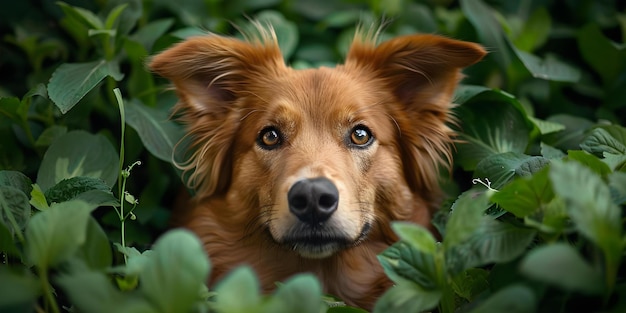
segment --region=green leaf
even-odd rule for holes
[[[48,90],[50,98],[60,110],[64,114],[70,110],[90,91],[108,75],[118,81],[122,79],[124,75],[120,72],[119,65],[116,61],[110,61],[100,60],[98,61],[83,63],[65,63],[58,67],[53,74],[48,85]]]
[[[583,292],[590,294],[601,294],[604,290],[603,282],[601,273],[588,264],[572,246],[562,243],[556,243],[554,244],[541,246],[531,251],[522,261],[520,265],[520,271],[525,275],[536,280],[558,286],[566,290]]]
[[[171,162],[173,158],[173,152],[175,147],[184,135],[182,128],[169,119],[169,113],[164,110],[160,110],[148,107],[137,101],[130,101],[125,103],[126,120],[127,124],[137,131],[144,145],[153,155],[162,160],[167,162]]]
[[[626,201],[626,173],[620,172],[616,172],[608,175],[609,185],[611,192],[612,198],[614,203],[620,204],[624,204]]]
[[[574,160],[582,164],[591,169],[598,174],[602,176],[606,176],[608,174],[612,172],[609,166],[596,157],[584,151],[580,150],[569,150],[568,153],[568,160]]]
[[[517,38],[515,38],[514,43],[517,48],[523,51],[532,51],[544,45],[549,36],[551,28],[551,19],[550,14],[545,7],[538,7],[525,22]]]
[[[500,222],[487,217],[481,219],[481,225],[462,243],[446,250],[446,267],[449,273],[454,275],[472,267],[482,266],[492,263],[510,262],[524,253],[535,237],[536,232],[531,229],[518,227],[509,223]]]
[[[578,35],[578,48],[586,62],[601,76],[607,86],[618,77],[626,64],[626,49],[620,48],[608,39],[602,32],[598,25],[589,23],[580,29]]]
[[[8,186],[0,186],[0,223],[4,224],[8,229],[12,237],[16,236],[21,237],[21,234],[30,219],[31,209],[28,198],[22,191],[16,188]]]
[[[103,181],[97,178],[79,176],[62,180],[58,183],[50,188],[45,192],[45,196],[49,203],[57,202],[58,203],[70,200],[83,193],[92,190],[109,191],[110,187],[106,185]]]
[[[610,189],[599,176],[590,169],[577,162],[556,162],[551,165],[550,175],[555,193],[565,200],[569,214],[579,232],[603,250],[606,259],[607,283],[609,287],[613,285],[622,251],[621,209],[612,200]]]
[[[0,186],[4,186],[11,187],[15,188],[23,192],[24,194],[29,195],[33,189],[32,182],[30,178],[20,172],[14,171],[0,170]]]
[[[626,128],[616,125],[612,125],[607,127],[599,127],[594,129],[589,136],[579,145],[582,149],[597,156],[602,157],[606,153],[617,155],[626,155]]]
[[[57,265],[74,254],[86,241],[87,235],[87,226],[90,214],[94,207],[82,201],[70,201],[52,205],[48,210],[38,213],[31,218],[26,230],[26,238],[25,253],[30,263],[35,265],[42,269],[46,269]]]
[[[162,312],[189,312],[200,299],[200,289],[207,281],[210,266],[208,258],[199,239],[191,232],[181,229],[175,229],[166,233],[157,240],[153,248],[154,252],[146,262],[139,276],[140,283],[139,290]]]
[[[46,152],[40,166],[37,178],[37,183],[44,190],[48,189],[65,179],[81,176],[94,178],[103,180],[109,187],[113,186],[117,180],[118,174],[119,158],[115,149],[109,141],[103,135],[93,135],[83,131],[71,131],[61,137],[52,144]]]
[[[414,283],[408,282],[402,282],[386,291],[381,298],[379,298],[374,307],[373,313],[398,312],[409,313],[424,312],[432,309],[438,305],[442,295],[440,290],[424,290]]]
[[[473,301],[478,295],[489,289],[489,283],[487,279],[489,275],[489,271],[482,269],[470,268],[457,275],[454,276],[452,280],[451,285],[455,293],[461,297],[469,301]]]
[[[153,46],[157,39],[164,35],[167,30],[174,24],[174,20],[170,18],[165,19],[161,19],[152,21],[138,29],[130,38],[132,40],[141,44],[146,51],[151,51]]]
[[[0,266],[0,281],[2,285],[2,291],[0,294],[0,311],[5,312],[24,312],[31,311],[41,293],[41,283],[36,277],[25,270],[20,273],[12,271],[9,266]]]
[[[9,256],[12,256],[21,258],[21,251],[17,248],[16,243],[19,242],[15,240],[8,227],[4,223],[0,223],[0,252],[5,254]]]
[[[45,129],[37,139],[35,143],[35,147],[44,148],[49,146],[58,138],[67,133],[67,127],[58,125],[54,125],[46,129]]]
[[[33,188],[30,194],[31,197],[30,204],[38,210],[41,211],[45,210],[49,208],[49,205],[46,198],[44,193],[41,189],[38,184],[32,184],[32,188]]]
[[[437,279],[438,275],[433,254],[428,254],[416,249],[402,241],[394,244],[378,255],[378,259],[388,277],[397,284],[407,281],[413,282],[425,290],[433,290],[438,288],[438,284]]]
[[[461,142],[456,145],[458,154],[455,159],[465,170],[473,170],[480,161],[489,156],[500,153],[511,152],[524,153],[529,141],[529,134],[532,128],[519,102],[512,96],[501,91],[490,90],[462,87],[457,96],[461,95],[457,101],[461,106],[457,108],[457,115],[463,123],[459,129]]]
[[[452,206],[449,219],[446,225],[446,234],[443,242],[445,249],[449,249],[464,242],[472,235],[481,224],[485,210],[489,207],[488,196],[484,193],[477,192],[472,188],[459,196]]]
[[[56,2],[61,8],[65,14],[67,16],[81,22],[82,23],[89,28],[101,29],[105,27],[99,17],[92,12],[79,7],[72,6],[60,1]]]
[[[436,251],[436,241],[434,237],[431,232],[422,226],[407,222],[392,222],[392,227],[394,231],[398,236],[403,241],[419,251],[429,254],[434,255]]]
[[[528,117],[532,122],[539,130],[542,135],[546,135],[545,134],[557,132],[565,129],[565,126],[561,124],[554,122],[543,120],[533,117]]]
[[[533,77],[552,81],[567,82],[578,82],[581,77],[581,73],[579,69],[561,61],[552,55],[548,55],[544,60],[530,53],[519,50],[514,48],[513,51],[528,70]]]
[[[82,270],[80,271],[75,271],[59,276],[56,281],[68,295],[72,304],[82,312],[106,313],[115,312],[150,313],[159,312],[143,297],[124,293],[117,289],[113,286],[109,277],[102,272],[98,272],[89,270]]]
[[[119,17],[122,13],[128,6],[128,3],[124,3],[118,5],[111,10],[108,15],[105,22],[104,28],[107,29],[113,29]]]
[[[525,217],[545,207],[554,197],[554,193],[548,177],[548,170],[546,168],[529,177],[527,176],[518,178],[502,188],[499,192],[495,193],[491,196],[490,200],[496,203],[505,210],[513,214],[519,218]]]
[[[96,220],[92,216],[88,220],[86,232],[86,244],[82,245],[77,251],[77,255],[93,270],[103,270],[111,266],[113,261],[111,247],[107,236]]]
[[[580,144],[587,135],[587,131],[594,126],[594,123],[586,119],[579,117],[567,115],[556,115],[548,118],[547,121],[557,123],[565,126],[564,130],[554,133],[550,133],[543,136],[542,141],[549,145],[560,149],[564,151],[580,149]]]
[[[322,312],[322,292],[320,284],[315,276],[308,274],[299,274],[281,284],[271,298],[269,303],[264,306],[265,312],[280,312],[289,313],[293,312],[308,313],[318,313]]]
[[[239,312],[249,312],[261,302],[259,282],[251,268],[243,266],[236,269],[227,275],[215,288],[216,293],[214,307],[219,312],[230,312],[234,313]]]
[[[93,189],[81,193],[76,195],[73,199],[77,200],[81,200],[97,207],[104,206],[120,207],[120,201],[115,197],[111,191],[105,190]]]
[[[513,284],[498,291],[469,312],[474,313],[489,313],[496,312],[519,313],[531,313],[536,312],[538,304],[538,300],[531,289],[521,284]]]
[[[564,152],[559,149],[553,147],[541,141],[540,145],[541,151],[541,155],[545,158],[550,160],[555,159],[561,159],[565,157],[566,155]]]
[[[535,156],[531,156],[519,153],[512,152],[508,152],[490,156],[480,161],[476,166],[474,177],[480,179],[486,178],[490,180],[494,189],[498,189],[505,185],[515,177],[520,177],[529,176],[539,171],[549,163],[549,160],[543,157]]]

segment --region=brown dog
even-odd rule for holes
[[[450,164],[453,133],[447,125],[452,119],[450,113],[453,91],[461,77],[461,69],[480,60],[486,53],[479,45],[431,35],[415,35],[396,38],[375,46],[376,34],[357,34],[344,64],[333,68],[295,70],[285,65],[273,31],[260,29],[260,37],[246,41],[212,35],[191,38],[155,56],[150,63],[151,69],[173,82],[180,100],[176,107],[193,141],[189,160],[181,166],[188,173],[189,183],[197,194],[175,213],[178,224],[194,231],[202,240],[212,262],[211,284],[237,265],[248,264],[255,269],[265,290],[271,290],[276,283],[298,272],[310,272],[317,276],[327,292],[360,307],[371,308],[377,297],[391,285],[375,256],[397,240],[390,227],[390,221],[403,220],[428,226],[432,212],[439,205],[438,166]]]

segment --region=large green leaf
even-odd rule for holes
[[[601,157],[606,153],[617,155],[626,155],[626,128],[616,125],[612,125],[608,126],[600,127],[594,129],[589,135],[579,146],[586,151],[595,155]]]
[[[481,225],[462,243],[446,250],[446,267],[449,273],[454,275],[472,267],[476,267],[486,265],[491,263],[508,262],[513,260],[524,253],[535,237],[536,232],[532,229],[520,227],[507,223],[494,220],[485,216],[481,221]]]
[[[90,217],[87,224],[86,235],[86,243],[78,248],[77,254],[91,269],[98,270],[103,270],[111,266],[113,260],[111,246],[108,237],[104,231],[93,217]]]
[[[183,136],[183,132],[182,128],[169,119],[169,113],[165,110],[159,110],[154,108],[148,107],[137,101],[130,101],[125,104],[126,120],[127,124],[136,130],[146,148],[156,157],[167,162],[171,162],[173,158],[173,152],[175,147]]]
[[[93,135],[83,131],[71,131],[59,138],[49,147],[44,156],[38,172],[37,180],[37,184],[45,191],[65,179],[81,176],[89,177],[103,180],[109,187],[113,186],[117,180],[119,167],[119,158],[115,149],[109,141],[103,135]]]
[[[586,62],[601,76],[604,82],[608,85],[620,75],[626,65],[626,49],[617,45],[609,40],[602,32],[601,28],[596,24],[588,24],[578,31],[578,48]]]
[[[489,156],[500,153],[511,152],[524,153],[529,141],[529,134],[533,127],[527,118],[519,102],[512,96],[501,91],[489,90],[471,87],[463,87],[457,93],[457,100],[461,105],[457,110],[457,115],[462,123],[460,131],[460,141],[457,145],[457,155],[454,159],[466,170],[473,170],[480,161]]]
[[[492,188],[498,189],[505,185],[515,177],[520,177],[529,176],[539,171],[550,162],[548,159],[538,156],[531,156],[514,152],[508,152],[506,153],[496,154],[485,158],[478,163],[474,172],[474,178],[483,179],[489,179],[492,184]]]
[[[530,53],[513,48],[513,50],[519,59],[529,71],[533,77],[547,80],[565,82],[576,82],[580,80],[581,74],[579,69],[560,60],[555,55],[549,55],[543,59]]]
[[[554,193],[548,177],[548,171],[547,168],[529,177],[527,176],[518,178],[503,188],[498,192],[493,194],[490,199],[505,210],[513,214],[517,217],[522,218],[534,213],[535,211],[540,210],[550,203],[554,197]]]
[[[25,252],[29,262],[43,269],[53,267],[70,257],[86,242],[87,236],[87,226],[90,214],[94,207],[82,201],[69,201],[53,205],[47,210],[39,213],[32,217],[26,229],[26,239]]]
[[[90,91],[108,75],[118,81],[122,79],[124,75],[120,72],[119,65],[116,61],[110,61],[100,60],[98,61],[83,63],[76,63],[72,64],[68,63],[63,64],[56,69],[52,76],[48,85],[49,96],[62,113],[66,113],[70,110]]]
[[[4,224],[13,238],[16,234],[21,234],[29,220],[30,219],[31,209],[27,195],[20,190],[16,188],[8,186],[0,186],[0,223]]]
[[[322,312],[322,292],[320,284],[313,274],[301,274],[289,279],[279,286],[278,290],[273,295],[269,303],[264,306],[266,312],[287,313],[295,312],[304,313],[317,313]]]
[[[401,241],[393,245],[378,255],[378,259],[388,277],[397,284],[407,281],[412,282],[420,286],[421,289],[428,290],[434,290],[439,288],[437,280],[439,275],[435,261],[435,256],[416,249],[405,242]]]
[[[488,197],[484,192],[478,192],[474,189],[470,189],[459,196],[451,208],[450,216],[446,225],[446,234],[443,243],[446,250],[463,243],[475,233],[482,223],[484,218],[484,213],[489,206]]]
[[[106,192],[110,190],[110,187],[105,184],[102,180],[96,178],[79,176],[62,180],[50,188],[45,193],[45,197],[50,204],[56,202],[58,203],[70,200],[85,192],[93,190],[98,190]]]
[[[33,188],[32,186],[32,182],[30,178],[20,172],[12,171],[0,170],[0,186],[4,186],[13,187],[21,191],[26,195],[30,195]]]
[[[392,227],[395,232],[401,240],[410,245],[415,249],[416,249],[427,254],[434,255],[436,252],[437,247],[435,238],[430,231],[422,226],[407,222],[393,222]]]
[[[575,150],[580,149],[580,144],[587,136],[588,130],[594,126],[594,123],[585,118],[568,115],[560,114],[549,117],[546,121],[557,123],[565,126],[565,129],[558,132],[548,134],[542,137],[542,141],[547,144],[565,151],[568,150]]]
[[[176,229],[166,233],[155,242],[153,252],[145,263],[139,275],[140,285],[140,290],[160,312],[189,312],[200,299],[200,291],[206,282],[208,277],[210,267],[208,258],[199,239],[188,230]]]
[[[574,248],[564,243],[554,243],[556,244],[540,246],[529,253],[523,260],[520,265],[520,271],[525,275],[536,280],[555,285],[568,290],[574,291],[578,291],[591,294],[598,294],[604,292],[604,287],[601,273],[586,262]]]

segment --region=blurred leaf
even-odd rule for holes
[[[414,283],[408,282],[402,282],[387,290],[374,306],[373,313],[395,312],[412,313],[424,312],[435,308],[441,299],[441,291],[437,290],[424,290]]]
[[[8,256],[17,257],[21,258],[21,252],[16,245],[16,242],[8,227],[4,223],[0,223],[0,253],[4,253]],[[0,304],[0,309],[2,307]],[[0,303],[2,302],[1,298]],[[0,294],[0,298],[2,297]]]
[[[416,249],[427,254],[434,255],[437,248],[435,239],[431,232],[427,229],[422,226],[407,222],[392,222],[392,227],[394,231],[398,236],[401,240],[410,245],[415,249]]]
[[[82,245],[77,251],[77,255],[93,270],[104,270],[111,266],[113,260],[111,248],[108,237],[96,220],[92,217],[90,217],[87,222],[86,235],[86,244]]]
[[[479,88],[466,87],[457,93],[457,103],[462,104],[457,110],[457,115],[462,122],[460,136],[461,142],[456,145],[458,154],[455,160],[466,170],[473,170],[480,161],[489,156],[506,152],[524,153],[528,144],[531,127],[521,106],[514,97],[504,92]]]
[[[522,261],[520,265],[520,271],[525,275],[536,280],[555,285],[568,290],[582,292],[592,294],[600,294],[604,291],[602,277],[601,273],[595,269],[582,258],[576,250],[569,245],[562,243],[555,243],[555,244],[540,246],[530,252]]]
[[[111,189],[101,180],[96,178],[80,176],[69,178],[61,181],[47,190],[46,189],[45,196],[49,203],[58,203],[70,200],[85,192],[93,190],[98,190],[107,192]]]
[[[622,249],[621,236],[622,231],[620,222],[621,212],[620,207],[613,203],[609,187],[604,183],[600,177],[590,169],[577,162],[556,162],[551,165],[550,175],[555,193],[566,201],[568,212],[580,233],[601,248],[606,259],[607,279],[615,279],[616,272]],[[608,286],[612,286],[615,281],[607,281]]]
[[[53,205],[47,210],[41,212],[35,215],[31,218],[26,230],[26,238],[25,253],[30,263],[36,265],[41,269],[45,269],[56,266],[62,261],[70,257],[86,242],[87,234],[87,225],[90,213],[95,208],[82,201],[69,201]]]
[[[568,153],[568,159],[576,161],[584,165],[603,177],[612,172],[609,166],[596,157],[584,151],[578,150],[569,150]]]
[[[531,52],[540,47],[548,40],[552,24],[550,14],[546,8],[547,7],[538,7],[525,22],[519,36],[514,41],[515,46],[519,49],[523,51]]]
[[[0,186],[4,186],[16,188],[25,194],[29,196],[33,188],[32,186],[32,182],[30,178],[18,171],[14,171],[0,170]]]
[[[540,131],[541,134],[543,135],[560,131],[565,129],[565,126],[561,124],[553,122],[543,120],[535,118],[536,117],[528,117],[532,123],[536,126],[537,126]]]
[[[475,28],[482,43],[498,53],[491,53],[490,56],[495,59],[502,72],[505,72],[511,63],[511,58],[509,46],[501,26],[494,16],[492,9],[481,0],[461,0],[460,3],[461,8],[466,17]]]
[[[512,284],[498,291],[482,302],[476,307],[468,312],[475,313],[489,313],[496,312],[519,313],[529,313],[536,312],[538,304],[535,294],[532,290],[525,286],[520,284]]]
[[[104,28],[107,29],[114,29],[115,24],[122,13],[128,6],[128,3],[123,3],[125,4],[120,4],[114,7],[109,13],[105,21]]]
[[[12,238],[18,233],[18,235],[22,233],[30,219],[31,209],[27,195],[17,188],[9,186],[0,186],[0,222],[6,226],[10,233]]]
[[[148,300],[162,312],[189,312],[197,302],[201,300],[199,292],[207,280],[210,267],[208,258],[199,239],[188,230],[176,229],[163,234],[156,242],[153,248],[154,252],[146,262],[139,276],[141,284],[139,288]],[[232,297],[236,295],[241,301],[241,293],[233,293]]]
[[[49,146],[58,138],[67,133],[67,127],[58,125],[54,125],[45,129],[37,139],[35,143],[35,147],[45,148]]]
[[[287,280],[282,284],[278,288],[271,298],[268,304],[264,307],[266,312],[280,312],[289,313],[293,312],[306,313],[318,313],[322,312],[322,289],[316,277],[311,274],[301,274]]]
[[[92,12],[79,7],[69,5],[66,3],[59,1],[55,2],[61,7],[66,16],[81,22],[89,28],[98,29],[103,29],[104,27],[102,20],[96,15]]]
[[[106,2],[108,12],[106,24],[110,25],[109,29],[116,29],[116,32],[120,35],[127,35],[130,31],[134,29],[138,21],[142,18],[143,10],[143,2],[140,0],[110,0]]]
[[[2,292],[0,294],[0,311],[5,312],[25,312],[33,307],[41,293],[41,283],[35,276],[26,271],[22,271],[21,274],[14,272],[7,266],[0,266],[0,281],[5,288],[2,288]]]
[[[118,174],[119,158],[115,149],[107,139],[101,135],[93,135],[83,131],[71,131],[57,139],[49,148],[46,152],[41,163],[37,177],[37,184],[44,190],[48,189],[65,179],[81,176],[94,178],[103,180],[109,188],[113,186],[117,180]]]
[[[113,286],[108,276],[101,272],[83,270],[61,275],[56,279],[58,283],[68,295],[73,305],[83,312],[105,313],[114,312],[151,313],[157,312],[154,307],[149,304],[146,298],[138,296],[132,296],[117,289]]]
[[[477,165],[474,172],[474,177],[479,179],[488,178],[492,184],[492,188],[499,189],[510,181],[515,177],[529,176],[539,171],[545,166],[549,164],[549,160],[543,157],[537,156],[531,156],[514,152],[503,153],[492,155],[481,160]]]
[[[32,188],[33,188],[30,194],[31,199],[30,200],[30,204],[34,207],[40,211],[41,211],[45,210],[49,208],[49,205],[45,197],[44,193],[41,189],[38,184],[32,184]]]
[[[183,132],[182,128],[169,119],[169,112],[148,107],[137,101],[129,101],[125,103],[126,115],[126,122],[137,131],[143,143],[150,153],[162,160],[171,163],[174,149],[183,136]]]
[[[394,283],[399,284],[408,281],[419,285],[421,289],[428,290],[434,290],[439,288],[437,280],[438,275],[437,268],[435,261],[434,255],[418,250],[403,241],[394,244],[378,255],[378,259],[387,275]]]
[[[567,155],[562,151],[549,145],[542,142],[540,143],[541,154],[543,157],[550,160],[555,159],[561,159]]]
[[[48,85],[48,90],[50,98],[60,110],[64,114],[70,110],[90,91],[108,75],[118,81],[122,79],[124,75],[120,71],[119,64],[115,61],[110,61],[100,60],[87,63],[65,63],[58,67],[53,74]]]
[[[588,24],[578,31],[578,47],[584,59],[602,78],[607,85],[612,81],[616,79],[626,64],[626,49],[620,48],[608,39],[602,32],[597,24]]]
[[[565,151],[570,150],[575,150],[580,149],[580,144],[587,135],[586,132],[595,125],[594,123],[584,118],[561,114],[548,117],[547,121],[558,123],[565,126],[564,130],[555,133],[551,133],[543,136],[542,140],[547,144]]]
[[[489,275],[489,271],[482,269],[470,268],[453,277],[451,286],[456,294],[469,301],[473,301],[478,295],[489,289],[489,283],[487,279]]]
[[[540,210],[550,202],[554,197],[554,193],[548,177],[548,170],[544,169],[529,177],[527,176],[520,177],[503,187],[499,192],[495,193],[491,196],[490,200],[496,203],[504,209],[519,218],[522,218],[534,213],[535,211]]]
[[[223,280],[219,282],[215,288],[216,293],[214,307],[219,312],[248,312],[253,311],[253,308],[261,302],[259,282],[251,268],[243,266],[239,267],[228,274]]]
[[[167,30],[171,28],[174,23],[174,19],[169,18],[152,21],[138,29],[130,38],[133,41],[140,43],[145,50],[146,51],[151,51],[153,46],[157,39],[164,35]]]
[[[530,53],[515,49],[513,49],[518,57],[529,71],[533,77],[552,81],[569,82],[576,82],[580,80],[581,74],[578,69],[559,60],[554,55],[548,55],[544,60]]]
[[[608,175],[609,185],[614,203],[621,204],[625,204],[626,200],[626,173],[620,172],[616,172]]]

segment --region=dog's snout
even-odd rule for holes
[[[290,189],[288,193],[288,200],[290,211],[295,215],[303,222],[309,224],[317,224],[326,221],[337,209],[339,197],[339,193],[335,185],[329,179],[322,177],[302,180],[294,184]]]

